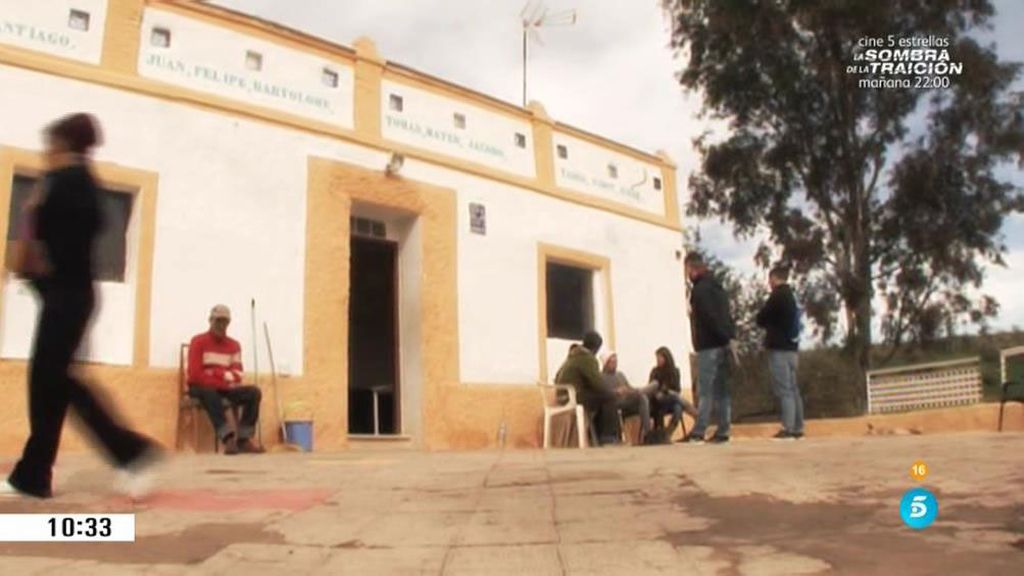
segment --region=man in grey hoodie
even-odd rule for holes
[[[614,390],[617,396],[616,408],[622,411],[623,416],[638,415],[641,421],[641,426],[639,443],[643,442],[651,428],[650,402],[648,396],[641,390],[633,388],[624,374],[618,370],[618,357],[614,351],[608,351],[603,356],[602,376],[610,389]]]

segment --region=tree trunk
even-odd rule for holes
[[[861,210],[856,215],[852,250],[853,254],[853,273],[850,279],[845,301],[848,315],[853,316],[848,326],[849,332],[847,347],[853,362],[860,374],[860,381],[864,383],[863,387],[858,387],[855,402],[860,411],[867,411],[867,393],[866,386],[867,372],[871,366],[870,356],[872,340],[872,305],[873,291],[871,262],[869,258],[869,245],[865,210]]]

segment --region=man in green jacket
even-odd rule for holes
[[[572,350],[556,375],[556,384],[569,384],[575,388],[579,404],[583,406],[589,415],[597,414],[598,420],[597,426],[600,444],[615,444],[621,442],[616,434],[617,426],[617,410],[616,406],[619,396],[613,387],[609,386],[602,376],[596,355],[604,341],[598,333],[591,331],[585,334],[581,346]]]

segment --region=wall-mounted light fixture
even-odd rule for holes
[[[393,151],[385,168],[385,172],[387,176],[396,176],[401,169],[404,163],[404,155]]]

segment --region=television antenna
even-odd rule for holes
[[[529,0],[520,13],[522,28],[522,52],[523,64],[522,87],[522,104],[525,109],[527,105],[527,78],[528,44],[531,39],[542,46],[544,45],[538,30],[542,28],[558,26],[570,26],[575,24],[577,19],[577,12],[573,9],[551,12],[544,6],[543,1]]]

